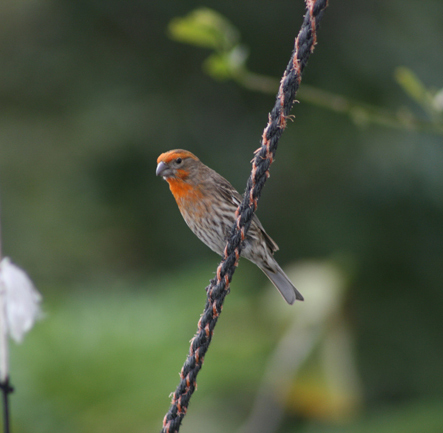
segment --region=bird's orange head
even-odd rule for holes
[[[195,155],[188,151],[180,149],[176,149],[164,153],[159,156],[157,160],[156,176],[161,176],[167,181],[174,196],[181,210],[185,200],[189,203],[196,203],[202,196],[199,184],[205,167]]]
[[[200,161],[195,155],[188,151],[180,149],[176,149],[161,154],[157,160],[157,164],[156,175],[162,177],[169,182],[174,179],[185,181],[198,164],[195,163]]]

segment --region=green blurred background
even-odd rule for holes
[[[201,66],[211,51],[172,41],[167,32],[169,21],[202,6],[216,9],[239,29],[243,43],[249,47],[249,69],[279,79],[286,65],[304,13],[304,2],[280,0],[256,2],[144,0],[4,0],[0,6],[0,167],[3,253],[27,271],[44,297],[44,316],[21,345],[12,347],[11,362],[13,432],[138,432],[159,430],[205,300],[204,290],[220,259],[197,240],[184,223],[165,182],[155,177],[156,157],[171,148],[188,148],[242,191],[274,96],[248,90],[232,81],[217,81],[205,74]],[[365,432],[437,433],[443,431],[443,155],[442,134],[379,126],[367,119],[356,123],[351,117],[301,101],[294,108],[295,119],[284,134],[257,212],[263,224],[280,247],[277,257],[307,301],[288,307],[257,268],[243,261],[237,270],[182,431],[229,432]],[[406,66],[432,90],[443,87],[443,2],[439,0],[331,1],[322,21],[316,48],[301,83],[428,121],[427,114],[408,97],[393,77],[397,67]],[[272,413],[250,431],[257,395],[263,395]],[[429,120],[442,124],[441,113]],[[308,344],[299,341],[306,332]],[[285,368],[276,368],[286,358]]]

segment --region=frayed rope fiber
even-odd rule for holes
[[[191,341],[189,353],[180,373],[181,380],[173,396],[171,406],[163,421],[162,433],[175,433],[179,431],[182,420],[186,414],[190,399],[196,388],[196,378],[203,364],[204,357],[211,341],[216,323],[221,312],[225,297],[229,292],[229,286],[238,263],[240,257],[243,241],[249,228],[261,194],[262,189],[269,175],[269,168],[273,161],[279,140],[284,130],[298,90],[304,68],[317,42],[316,32],[324,10],[328,4],[328,0],[306,0],[307,11],[300,31],[295,41],[293,53],[281,80],[274,108],[269,115],[268,123],[263,132],[261,146],[256,150],[252,165],[252,171],[248,180],[243,200],[236,212],[236,222],[232,230],[231,236],[226,245],[223,258],[216,271],[216,277],[212,279],[206,289],[207,293],[207,299],[205,307],[198,324],[197,332]]]

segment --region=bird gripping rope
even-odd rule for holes
[[[292,55],[281,80],[275,104],[269,116],[268,123],[263,132],[261,147],[255,151],[251,174],[248,180],[243,200],[236,212],[236,220],[224,252],[224,256],[216,271],[216,277],[212,279],[206,289],[207,293],[207,299],[205,307],[198,324],[197,332],[191,341],[189,352],[180,374],[180,382],[173,396],[170,408],[164,418],[163,423],[162,433],[178,433],[183,418],[186,414],[190,399],[196,387],[196,378],[202,366],[205,355],[211,341],[214,329],[222,309],[225,296],[229,293],[229,286],[239,260],[243,241],[250,226],[263,187],[269,175],[269,168],[274,159],[278,143],[290,114],[301,79],[302,73],[317,42],[316,32],[324,10],[327,6],[329,0],[306,0],[306,12],[301,28],[297,37]]]

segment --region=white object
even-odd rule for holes
[[[22,341],[24,336],[32,327],[40,314],[40,306],[41,296],[26,273],[16,265],[12,264],[10,258],[6,257],[0,261],[0,380],[3,384],[7,381],[9,373],[8,360],[8,336],[11,336],[18,343]]]
[[[6,332],[17,342],[22,342],[25,333],[31,329],[40,314],[40,306],[41,296],[26,273],[17,266],[13,264],[9,258],[5,257],[0,263],[0,294],[3,299],[3,308],[1,313],[5,314],[6,318]]]

